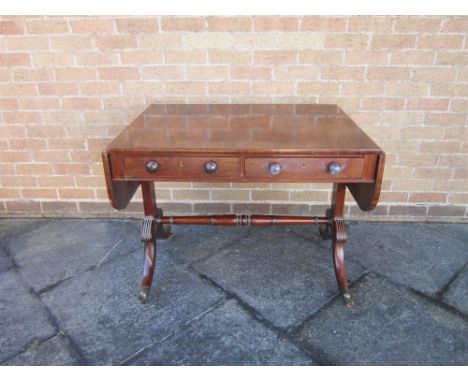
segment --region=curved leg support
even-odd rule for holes
[[[154,271],[155,267],[156,253],[156,240],[144,243],[144,252],[145,256],[143,276],[139,293],[139,300],[144,304],[146,304],[149,292],[153,279]]]
[[[155,266],[156,254],[156,241],[155,236],[153,230],[153,226],[154,218],[151,216],[146,216],[143,221],[141,231],[141,239],[144,243],[144,264],[143,277],[141,283],[139,294],[139,299],[144,305],[147,301],[147,298],[152,284]]]
[[[352,308],[354,304],[349,291],[344,259],[344,246],[347,238],[346,233],[346,229],[343,218],[334,218],[332,224],[332,250],[335,274],[340,291],[341,294],[347,307]]]

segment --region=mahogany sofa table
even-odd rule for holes
[[[144,216],[140,237],[144,244],[144,268],[139,297],[142,303],[146,302],[153,278],[156,253],[156,239],[168,238],[171,224],[243,225],[262,226],[319,224],[321,236],[332,239],[332,258],[338,286],[347,306],[353,305],[348,286],[344,260],[344,245],[346,241],[346,228],[343,218],[346,188],[348,188],[360,208],[365,211],[372,210],[378,202],[383,174],[385,154],[337,105],[302,104],[260,105],[168,105],[156,104],[150,106],[113,141],[102,154],[108,193],[112,206],[117,209],[125,209],[140,184],[142,189]],[[164,216],[162,210],[157,207],[154,186],[154,181],[189,182],[283,182],[287,183],[324,182],[333,184],[332,201],[324,216],[227,215]]]

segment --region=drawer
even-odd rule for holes
[[[241,173],[241,159],[234,157],[199,157],[179,156],[132,156],[128,155],[123,157],[123,176],[128,179],[181,180],[185,181],[196,180],[205,180],[221,178],[238,178]]]
[[[303,158],[245,158],[245,176],[249,179],[262,179],[272,181],[325,181],[334,182],[338,180],[358,180],[363,176],[364,166],[364,157],[341,157],[337,158],[329,157]]]

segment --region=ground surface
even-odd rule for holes
[[[173,227],[174,235],[168,240],[158,242],[158,255],[155,282],[147,305],[141,305],[136,298],[142,267],[142,245],[139,239],[139,222],[107,220],[4,220],[0,221],[0,364],[5,365],[64,365],[87,364],[167,365],[427,365],[468,364],[468,224],[350,223],[346,251],[347,266],[355,308],[347,309],[339,297],[332,267],[330,242],[320,239],[316,227],[219,228],[215,227]]]

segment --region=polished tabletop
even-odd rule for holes
[[[206,151],[217,152],[248,152],[252,151],[275,152],[355,151],[374,152],[382,150],[336,105],[325,104],[175,104],[152,104],[108,146],[108,151],[133,150],[179,151],[186,152]]]

